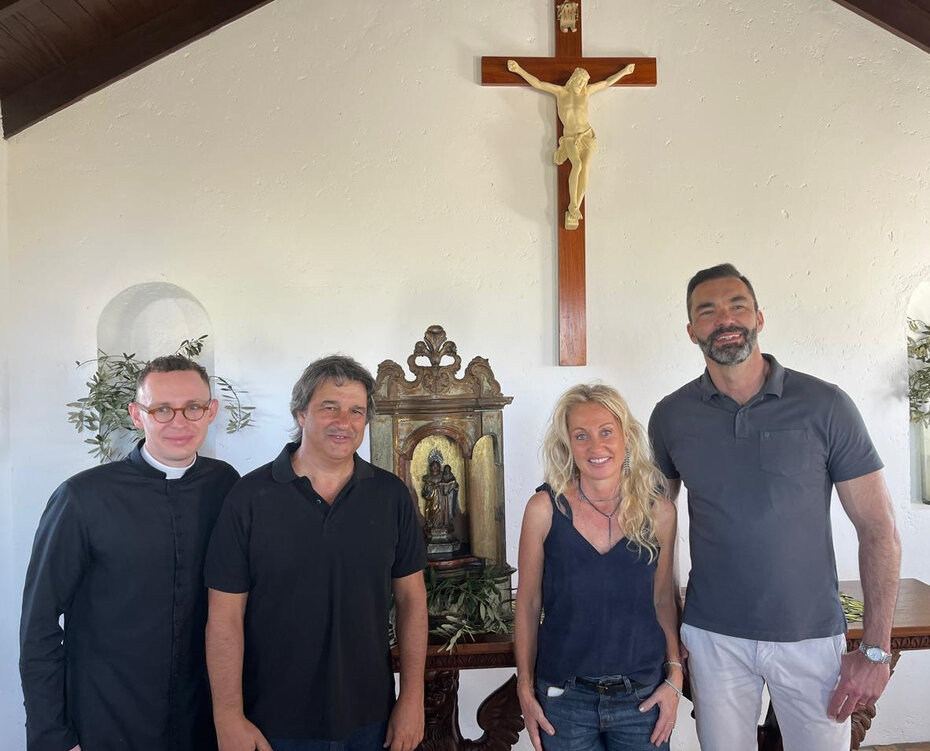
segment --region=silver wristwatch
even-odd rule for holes
[[[892,661],[892,657],[891,653],[885,651],[878,646],[873,645],[869,645],[862,643],[859,647],[859,651],[865,655],[866,659],[873,663],[884,664],[888,664]]]

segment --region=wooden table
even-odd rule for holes
[[[891,650],[899,656],[901,651],[924,649],[930,648],[930,585],[913,578],[900,579],[892,630]],[[862,624],[858,622],[850,622],[847,634],[849,650],[858,649],[862,635]],[[861,601],[863,596],[859,581],[840,581],[840,591]]]
[[[515,675],[489,695],[478,709],[477,720],[484,733],[478,740],[463,739],[458,724],[458,690],[460,670],[515,667],[512,636],[488,635],[478,642],[461,644],[450,653],[434,645],[429,646],[426,668],[426,732],[421,748],[430,751],[457,751],[461,749],[488,751],[508,751],[516,742],[523,725],[516,693]],[[901,579],[894,617],[891,644],[892,655],[892,673],[902,652],[907,650],[930,649],[930,586],[915,579]],[[759,731],[759,751],[782,751],[781,737],[770,705],[768,716]],[[858,749],[875,716],[875,707],[870,707],[853,714],[851,749]],[[847,634],[848,650],[858,649],[862,635],[862,623],[851,621]],[[862,601],[862,591],[858,581],[842,581],[840,591]]]

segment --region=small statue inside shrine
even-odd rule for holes
[[[448,505],[449,511],[449,521],[452,522],[458,513],[458,496],[459,484],[452,472],[451,465],[447,464],[443,467],[441,480],[439,484],[439,490],[440,494]]]
[[[449,464],[443,465],[442,458],[438,453],[431,453],[428,465],[428,471],[422,476],[421,493],[424,502],[425,530],[429,553],[451,553],[461,547],[461,541],[457,539],[454,529],[455,516],[459,513],[458,500],[459,484],[455,477]]]

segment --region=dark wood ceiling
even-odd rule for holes
[[[837,2],[925,51],[930,53],[930,0],[834,0]]]
[[[0,112],[2,116],[4,137],[8,137],[93,92],[266,3],[271,0],[0,0]]]
[[[272,0],[0,0],[0,108],[6,138],[93,92]],[[834,0],[915,45],[930,53],[930,0]]]

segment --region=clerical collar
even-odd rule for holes
[[[176,467],[163,464],[154,458],[147,450],[144,444],[141,448],[141,454],[144,459],[149,465],[165,474],[167,480],[172,480],[179,479],[193,466],[196,461],[196,453],[189,465],[182,467]]]

